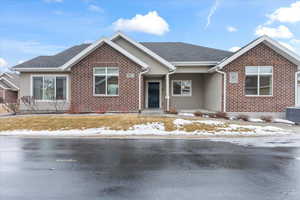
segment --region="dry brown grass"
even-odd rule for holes
[[[116,115],[92,116],[73,115],[75,116],[26,116],[22,117],[0,118],[0,131],[19,130],[33,130],[37,131],[44,130],[62,130],[83,129],[94,128],[107,127],[113,130],[127,130],[134,125],[150,123],[157,122],[164,123],[166,131],[172,131],[178,128],[172,122],[177,118],[167,117],[143,116],[132,114],[120,114]],[[197,131],[216,132],[220,131],[224,128],[228,127],[227,122],[223,125],[213,125],[196,122],[191,124],[185,125],[178,129],[189,132]],[[243,129],[237,130],[241,132],[246,132],[251,130]]]
[[[32,130],[62,130],[81,129],[94,128],[105,127],[109,127],[114,130],[126,130],[134,125],[138,124],[142,124],[154,122],[160,122],[165,124],[166,130],[170,131],[175,129],[172,118],[160,117],[151,117],[135,115],[112,115],[108,116],[36,116],[30,117],[28,116],[22,117],[4,118],[0,119],[0,131],[15,130],[25,130],[23,129]]]

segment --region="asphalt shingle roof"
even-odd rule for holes
[[[178,42],[142,42],[141,44],[157,54],[166,60],[170,62],[183,61],[220,61],[225,58],[230,56],[234,53],[228,51],[220,50],[186,43]],[[82,44],[80,45],[74,46],[59,53],[55,55],[51,56],[41,56],[37,57],[18,65],[14,66],[14,68],[51,68],[60,67],[91,44]]]

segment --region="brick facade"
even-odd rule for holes
[[[143,68],[107,44],[104,44],[78,63],[72,67],[71,72],[71,109],[81,112],[113,111],[120,112],[137,112],[139,108],[139,74]],[[93,68],[96,67],[119,67],[119,96],[93,96]],[[129,73],[134,75],[134,77],[126,77]]]
[[[228,112],[284,112],[285,108],[295,105],[295,73],[297,70],[297,66],[289,61],[266,45],[261,43],[224,67],[223,69],[227,75],[226,110]],[[267,97],[249,97],[245,96],[245,66],[273,66],[273,96]],[[229,83],[229,72],[238,72],[238,83],[236,84]]]
[[[18,92],[16,91],[8,90],[4,89],[0,89],[0,103],[16,103],[18,99]]]

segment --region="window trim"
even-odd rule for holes
[[[191,97],[192,95],[192,80],[172,80],[172,82],[171,86],[172,84],[171,88],[172,92],[172,96],[177,97]],[[173,87],[174,89],[173,83],[177,81],[189,81],[191,85],[190,88],[190,93],[188,95],[184,95],[181,93],[180,95],[174,94],[174,92]],[[182,88],[181,91],[182,93]]]
[[[274,83],[274,77],[273,77],[274,75],[273,66],[245,66],[245,71],[244,75],[245,73],[244,88],[244,93],[246,97],[273,97]],[[247,75],[257,75],[258,79],[257,82],[258,89],[258,93],[257,95],[247,95],[246,92],[246,79]],[[271,93],[270,95],[261,95],[259,94],[260,92],[260,76],[262,75],[271,75],[271,80],[272,84]],[[249,67],[258,67],[258,72],[257,74],[255,73],[251,73],[247,74],[246,72],[246,68]],[[260,68],[264,68],[262,67],[271,67],[272,71],[272,73],[260,73]]]
[[[113,69],[117,69],[119,70],[119,67],[115,67],[111,66],[113,67],[94,67],[93,70],[93,96],[98,97],[118,97],[120,94],[120,89],[119,84],[120,86],[119,82],[120,70],[118,73],[118,75],[112,74],[108,74],[107,71],[108,68]],[[113,76],[118,77],[118,94],[116,95],[108,95],[107,92],[107,76]],[[97,75],[100,76],[105,76],[105,81],[106,85],[105,90],[105,94],[96,94],[95,91],[95,78]],[[95,73],[96,69],[102,69],[104,68],[105,70],[105,74],[97,74]]]
[[[47,76],[55,77],[55,97],[56,95],[56,77],[65,77],[66,79],[66,99],[64,100],[50,100],[38,99],[34,101],[39,102],[52,102],[56,101],[61,102],[65,102],[63,101],[69,102],[69,75],[59,74],[32,74],[30,80],[31,78],[30,83],[30,96],[33,97],[33,78],[36,77],[43,77],[43,85],[44,83],[44,77]]]

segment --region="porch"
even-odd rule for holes
[[[186,112],[191,113],[196,111],[215,112],[222,110],[222,75],[215,73],[173,73],[175,74],[159,75],[144,75],[143,80],[143,108],[144,112],[150,112],[155,111],[155,112],[173,109],[179,112]]]

